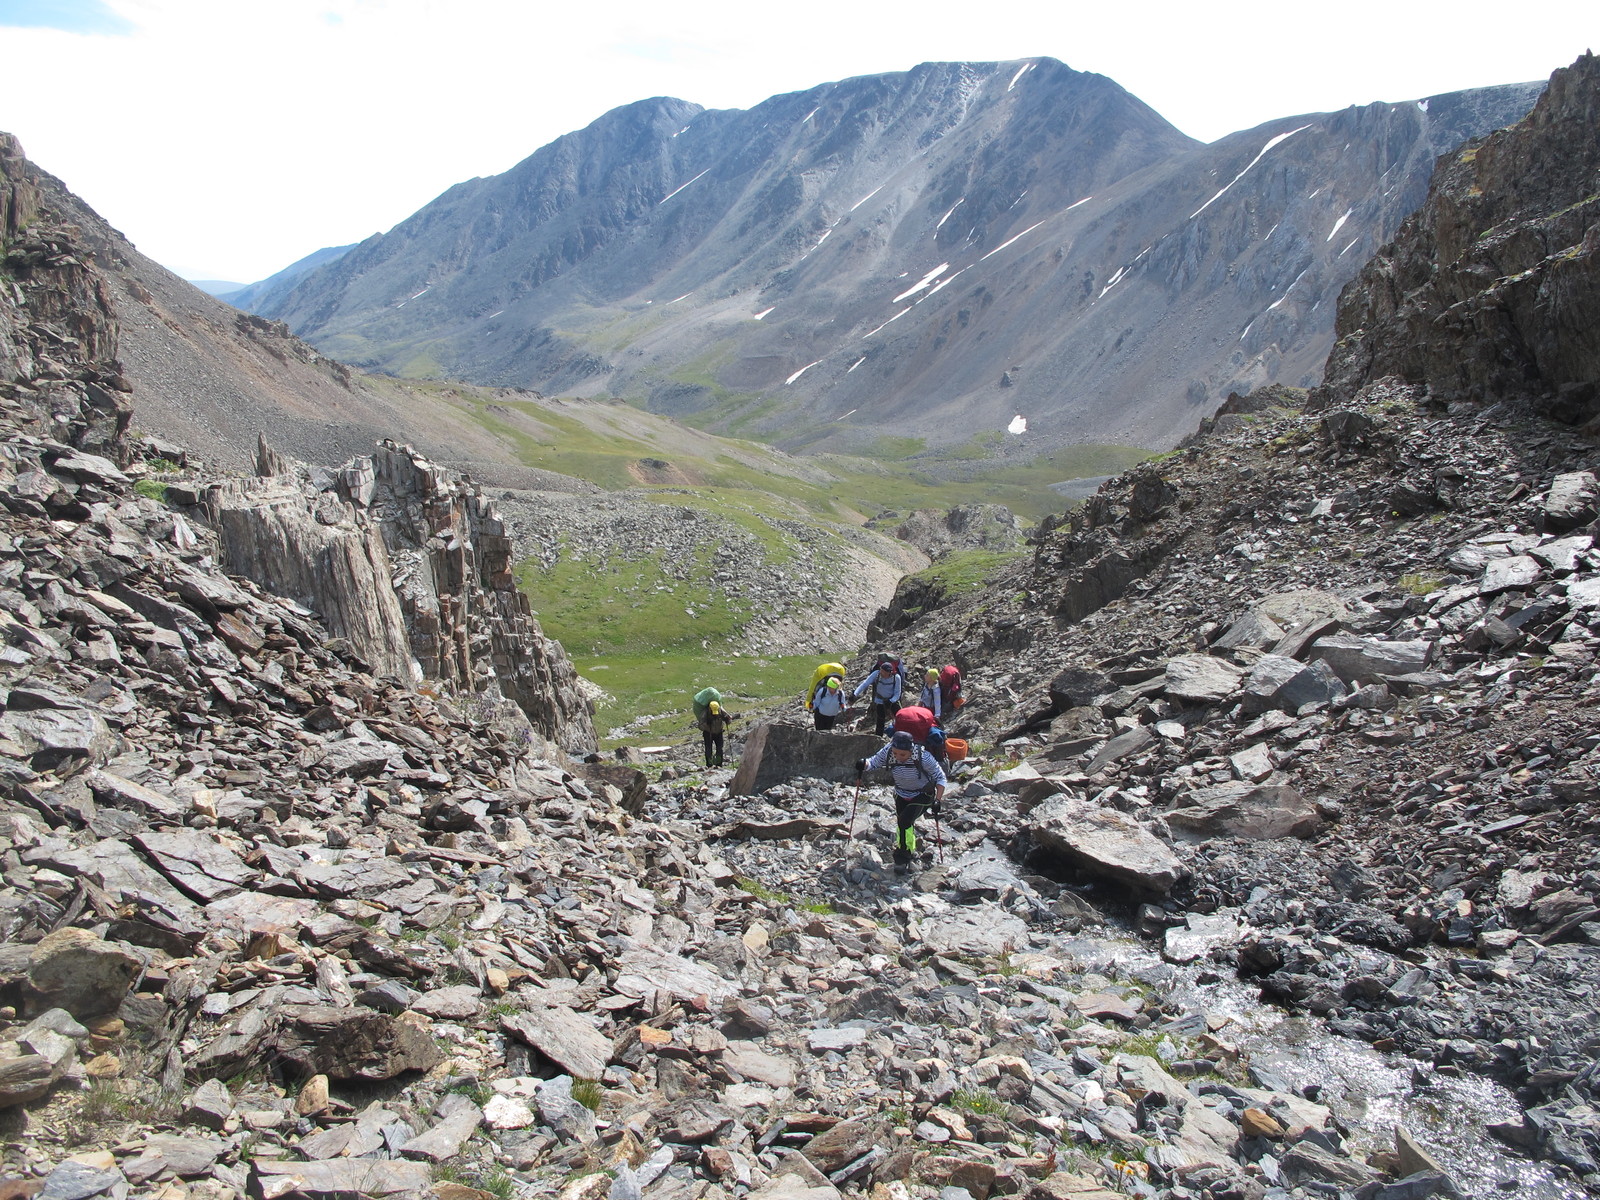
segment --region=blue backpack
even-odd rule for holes
[[[926,751],[942,764],[946,761],[946,736],[941,727],[934,726],[928,733],[924,742],[924,747]]]

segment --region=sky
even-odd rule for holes
[[[1420,2],[1357,0],[1315,6],[1260,0],[1133,4],[994,0],[880,0],[872,4],[776,5],[737,0],[607,0],[602,5],[550,0],[0,0],[0,127],[148,255],[187,278],[256,282],[321,247],[346,244],[389,229],[458,181],[500,173],[557,137],[624,103],[665,94],[713,108],[748,108],[770,96],[852,76],[904,70],[924,61],[995,61],[1047,56],[1114,79],[1190,136],[1207,141],[1284,116],[1545,77],[1600,42],[1600,3],[1590,0]]]

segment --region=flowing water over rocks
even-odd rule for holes
[[[1268,1005],[1230,969],[1228,953],[1248,928],[1237,912],[1220,914],[1190,942],[1168,935],[1160,952],[1136,934],[1132,913],[1111,888],[1064,884],[1058,870],[1047,874],[1013,863],[988,836],[992,818],[982,785],[947,802],[939,847],[913,876],[897,876],[886,862],[892,812],[885,790],[801,780],[735,801],[713,785],[663,785],[662,814],[713,824],[713,846],[746,888],[795,915],[830,909],[899,936],[902,964],[923,969],[889,998],[869,982],[826,1011],[835,1032],[810,1043],[840,1053],[884,1035],[903,1059],[948,1051],[998,1080],[1027,1080],[996,1092],[1006,1100],[997,1113],[1027,1145],[1043,1134],[1104,1164],[1135,1194],[1428,1196],[1432,1195],[1562,1197],[1588,1194],[1560,1170],[1521,1158],[1485,1131],[1491,1122],[1517,1123],[1522,1110],[1510,1092],[1480,1077],[1436,1068],[1340,1035],[1322,1021]],[[1210,1192],[1162,1189],[1176,1178],[1213,1187]],[[924,1120],[912,1138],[950,1136]],[[1015,1060],[1016,1066],[984,1066],[999,1058]]]

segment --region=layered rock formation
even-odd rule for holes
[[[1336,332],[1338,344],[1327,365],[1326,394],[1333,400],[1347,399],[1367,382],[1389,374],[1427,386],[1436,399],[1526,397],[1557,419],[1578,423],[1600,414],[1600,336],[1594,316],[1600,309],[1600,141],[1594,134],[1600,118],[1600,60],[1589,54],[1555,74],[1533,111],[1514,126],[1472,141],[1440,163],[1423,206],[1341,294]]]

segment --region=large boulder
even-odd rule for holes
[[[1243,669],[1221,659],[1206,655],[1184,655],[1167,662],[1165,677],[1165,692],[1170,698],[1194,703],[1209,704],[1221,703],[1234,694],[1245,674]]]
[[[783,723],[768,723],[755,726],[746,738],[739,765],[729,786],[729,795],[754,795],[776,785],[798,778],[813,778],[839,783],[854,781],[856,760],[872,756],[885,743],[874,735],[819,732],[798,725]]]
[[[35,945],[29,957],[28,983],[34,1010],[61,1008],[80,1018],[116,1012],[142,965],[140,959],[119,946],[105,941],[87,929],[69,926],[47,935]]]
[[[1566,531],[1588,524],[1600,515],[1600,483],[1591,471],[1581,471],[1556,475],[1544,500],[1544,516],[1546,527],[1554,531]]]
[[[1165,844],[1126,814],[1097,806],[1079,797],[1061,796],[1045,802],[1032,812],[1028,833],[1037,846],[1065,857],[1084,872],[1118,882],[1141,893],[1167,894],[1187,873],[1186,868]]]
[[[1274,708],[1293,713],[1306,704],[1329,703],[1345,695],[1348,689],[1325,661],[1319,660],[1304,664],[1284,655],[1267,654],[1256,661],[1244,683],[1242,702],[1246,712],[1254,715]]]
[[[1326,661],[1335,674],[1345,683],[1418,673],[1425,669],[1432,654],[1434,643],[1428,640],[1384,641],[1345,634],[1336,634],[1316,641],[1311,648],[1310,659]]]
[[[1169,827],[1177,837],[1195,841],[1222,836],[1259,840],[1309,836],[1321,827],[1322,819],[1315,806],[1292,787],[1256,785],[1245,782],[1229,782],[1190,793],[1185,806],[1164,813]]]

